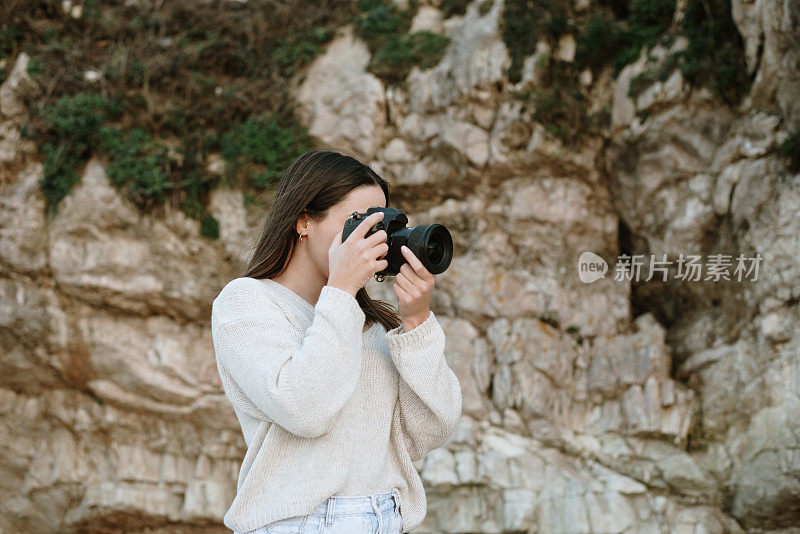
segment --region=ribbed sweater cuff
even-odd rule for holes
[[[401,325],[390,330],[385,335],[386,341],[392,351],[398,353],[401,351],[429,350],[433,342],[438,341],[444,343],[444,334],[432,310],[429,317],[424,321],[408,332],[402,332],[403,326]]]
[[[362,329],[366,317],[357,300],[352,294],[333,286],[326,285],[321,290],[318,302],[320,301],[328,303],[339,313],[343,313],[355,319]],[[361,330],[358,331],[360,336]]]

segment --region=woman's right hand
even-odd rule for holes
[[[349,293],[354,296],[361,287],[377,272],[384,269],[388,266],[388,260],[380,258],[388,253],[387,234],[385,230],[380,230],[365,238],[366,232],[383,218],[383,212],[377,212],[370,215],[360,222],[343,243],[341,240],[342,232],[337,233],[329,249],[329,272],[328,285],[336,287]]]

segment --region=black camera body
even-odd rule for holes
[[[373,213],[380,211],[384,213],[383,219],[367,231],[365,238],[378,230],[386,230],[389,249],[384,257],[388,262],[387,268],[375,273],[376,279],[381,282],[384,276],[395,276],[400,272],[400,268],[406,261],[401,249],[401,245],[406,245],[422,263],[428,271],[434,274],[440,274],[448,268],[453,256],[453,242],[450,232],[442,224],[422,225],[407,228],[408,218],[402,211],[394,208],[369,207],[364,215],[356,211],[346,220],[342,234],[342,241],[345,241],[352,231],[367,217]]]

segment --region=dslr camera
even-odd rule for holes
[[[384,276],[395,276],[400,272],[400,268],[406,261],[401,250],[401,245],[406,245],[422,263],[429,272],[436,274],[444,272],[451,262],[453,253],[453,243],[451,235],[447,228],[440,224],[422,225],[407,227],[408,218],[402,211],[393,208],[375,207],[369,207],[364,215],[356,211],[346,220],[342,234],[342,241],[346,240],[352,231],[367,217],[373,213],[380,211],[384,213],[383,219],[367,231],[365,238],[378,230],[385,230],[387,234],[388,253],[383,257],[389,262],[387,268],[375,273],[376,280],[382,283]]]

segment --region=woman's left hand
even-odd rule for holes
[[[402,320],[404,333],[409,331],[423,322],[429,317],[431,296],[435,283],[434,275],[427,270],[422,263],[409,248],[404,245],[400,248],[407,262],[402,265],[393,285],[393,289],[399,300],[399,310]]]

